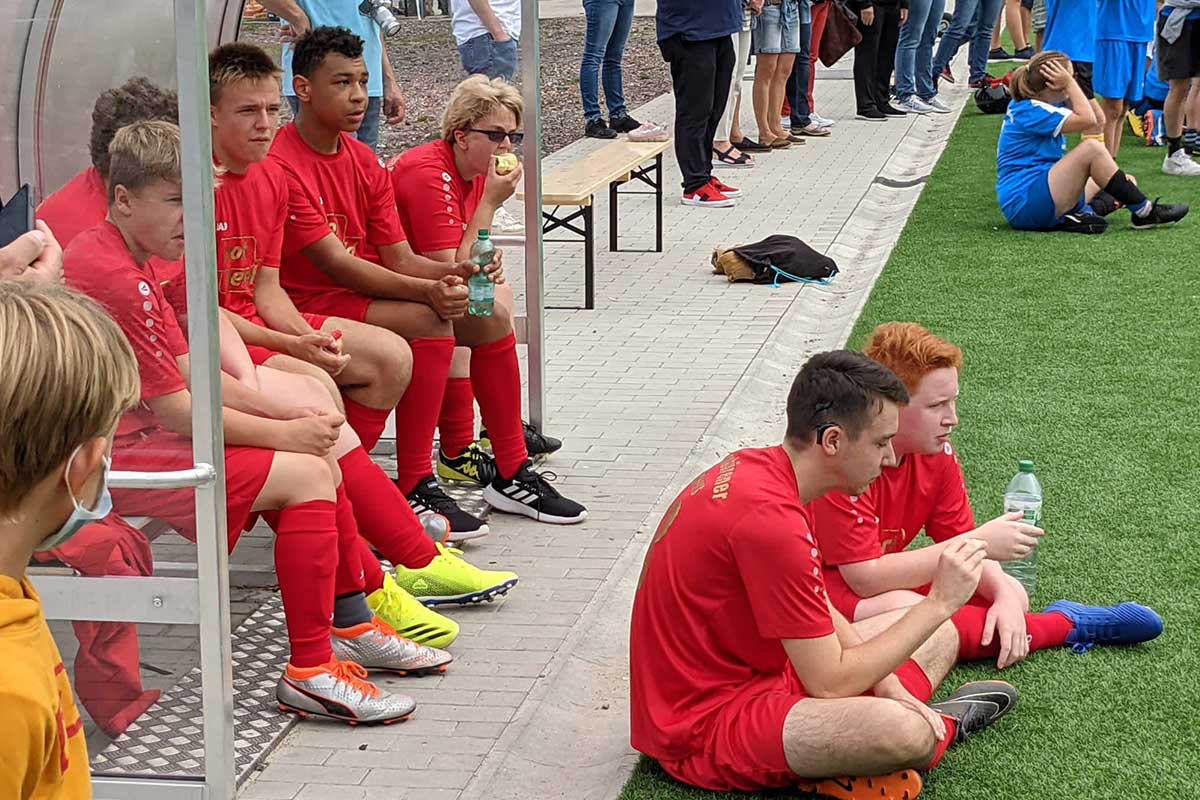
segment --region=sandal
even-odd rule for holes
[[[769,145],[773,149],[785,149],[792,146],[792,142],[786,137],[778,139],[776,139]]]
[[[731,154],[736,148],[731,144],[730,148],[724,151],[714,147],[713,152],[721,166],[736,167],[750,167],[754,165],[752,159],[745,153],[739,153],[738,157],[733,157]]]
[[[743,137],[741,141],[730,143],[742,152],[766,152],[770,150],[772,146],[752,140],[747,137]]]

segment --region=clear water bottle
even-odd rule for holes
[[[468,315],[484,317],[493,315],[495,286],[483,270],[493,262],[495,247],[487,230],[481,229],[470,251],[470,261],[480,267],[480,271],[471,275],[468,281],[469,298],[468,305]]]
[[[1025,523],[1042,528],[1043,488],[1035,473],[1035,463],[1031,460],[1020,460],[1019,471],[1008,484],[1004,497],[1004,513],[1021,512]],[[1036,574],[1037,546],[1025,558],[1018,561],[1001,562],[1002,567],[1006,573],[1017,579],[1032,597],[1036,584]]]
[[[444,516],[432,511],[427,511],[420,514],[418,518],[427,535],[436,542],[441,543],[446,543],[449,537],[451,531],[448,519]]]

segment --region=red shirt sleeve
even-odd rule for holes
[[[759,635],[772,639],[797,639],[822,637],[835,632],[828,608],[825,588],[820,568],[820,552],[802,515],[784,506],[765,504],[744,519],[730,535],[730,544],[737,569],[747,593]]]
[[[828,567],[871,560],[881,557],[883,553],[880,537],[880,525],[874,498],[869,491],[863,495],[852,497],[841,492],[832,492],[813,501],[810,506],[817,538],[824,562]]]
[[[281,251],[285,253],[294,253],[302,250],[331,234],[331,229],[311,190],[294,170],[280,159],[278,163],[285,176],[287,195],[287,206],[286,217],[281,244]]]
[[[401,243],[407,238],[398,215],[395,197],[388,172],[373,156],[366,169],[368,199],[370,206],[366,222],[368,243],[376,247],[381,247]]]
[[[937,500],[925,525],[925,531],[935,542],[940,542],[968,531],[973,530],[976,526],[961,465],[954,451],[947,444],[946,457],[938,459],[942,466],[940,473],[940,489]]]
[[[410,166],[404,163],[394,165],[390,173],[396,204],[403,209],[414,249],[423,254],[449,249],[457,249],[461,243],[467,220],[462,217],[466,202],[457,181],[443,180],[444,168],[428,160]]]

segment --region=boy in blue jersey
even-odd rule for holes
[[[1125,115],[1130,103],[1139,101],[1143,93],[1145,47],[1154,37],[1155,0],[1098,0],[1094,75],[1094,90],[1103,97],[1104,135],[1106,146],[1114,159],[1118,154]]]
[[[1164,105],[1164,111],[1168,152],[1164,159],[1162,170],[1165,174],[1180,176],[1200,176],[1200,164],[1191,159],[1185,150],[1183,141],[1185,104],[1188,98],[1191,79],[1200,76],[1200,9],[1186,0],[1166,0],[1157,20],[1156,44],[1158,63],[1158,77],[1168,83],[1169,89]]]
[[[1059,51],[1043,51],[1013,73],[1011,84],[1012,100],[999,136],[997,196],[1002,211],[1012,228],[1027,230],[1060,230],[1084,233],[1100,233],[1107,228],[1106,220],[1094,214],[1087,201],[1102,189],[1131,211],[1133,228],[1142,229],[1175,223],[1188,213],[1188,205],[1151,202],[1118,166],[1108,151],[1098,140],[1086,140],[1067,153],[1066,134],[1084,131],[1096,125],[1095,110],[1072,75],[1071,61]]]

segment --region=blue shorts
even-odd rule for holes
[[[1008,196],[999,198],[1001,209],[1011,227],[1018,230],[1042,231],[1054,229],[1062,220],[1064,215],[1056,213],[1056,205],[1051,192],[1048,179],[1050,168],[1045,168],[1029,179],[1023,186],[1023,191],[1010,192]],[[1066,213],[1076,212],[1086,208],[1085,197],[1081,196],[1077,206]]]
[[[1096,46],[1093,73],[1093,88],[1095,93],[1106,99],[1136,102],[1142,98],[1144,88],[1146,44],[1142,43],[1110,40],[1098,40]]]
[[[795,54],[800,52],[800,12],[797,0],[783,0],[777,5],[765,3],[761,14],[752,18],[752,51],[756,54]]]

